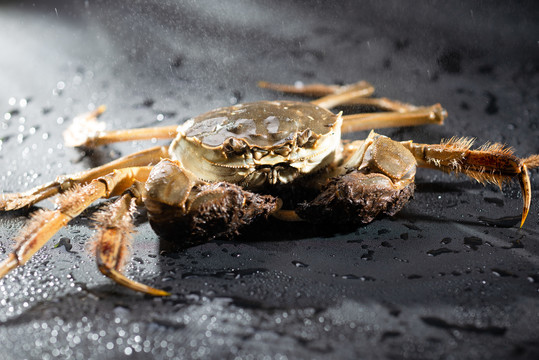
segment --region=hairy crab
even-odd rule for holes
[[[395,141],[372,131],[365,140],[343,141],[340,133],[389,127],[442,124],[447,114],[440,105],[420,107],[383,98],[371,98],[374,88],[364,81],[346,86],[322,85],[293,86],[261,82],[260,86],[283,92],[320,97],[310,102],[282,101],[263,101],[220,108],[195,117],[178,126],[112,131],[104,131],[103,124],[96,120],[104,108],[79,116],[64,135],[68,145],[90,147],[121,141],[160,138],[174,139],[169,147],[156,146],[80,173],[58,177],[55,181],[24,192],[0,195],[0,212],[28,207],[44,199],[60,194],[54,210],[40,210],[33,213],[29,222],[17,237],[15,248],[0,265],[0,278],[16,267],[21,266],[61,228],[99,198],[117,198],[96,215],[97,231],[93,242],[99,270],[118,283],[138,291],[159,296],[167,293],[127,278],[122,272],[133,231],[132,218],[137,206],[146,206],[149,220],[156,232],[173,232],[178,240],[194,243],[232,236],[251,223],[271,216],[284,221],[305,221],[334,224],[353,224],[368,223],[381,214],[394,215],[413,196],[416,167],[426,167],[468,176],[482,183],[489,182],[499,185],[516,177],[521,185],[524,203],[521,224],[525,221],[531,203],[531,189],[528,169],[539,166],[539,154],[521,160],[501,144],[488,144],[472,151],[472,139],[455,138],[436,144],[419,144],[412,141]],[[343,115],[329,110],[335,106],[355,104],[378,107],[382,112]],[[307,189],[313,195],[299,199],[291,195],[296,188]]]

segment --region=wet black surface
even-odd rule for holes
[[[92,233],[90,217],[100,205],[94,206],[61,231],[27,264],[0,281],[0,358],[39,358],[110,359],[123,358],[236,358],[240,359],[353,358],[467,358],[476,359],[499,358],[533,359],[539,357],[539,211],[537,170],[532,174],[533,203],[525,227],[518,229],[521,200],[517,183],[498,189],[427,170],[418,175],[415,199],[399,214],[350,231],[330,235],[311,228],[276,224],[242,236],[241,242],[216,241],[181,251],[168,250],[151,230],[143,212],[138,216],[132,263],[127,268],[128,276],[173,293],[170,298],[152,298],[133,293],[109,282],[98,271],[84,244]],[[538,152],[539,71],[537,8],[531,0],[495,6],[482,3],[412,4],[401,2],[250,2],[147,2],[43,1],[34,6],[31,2],[3,2],[0,6],[0,191],[20,191],[52,179],[58,174],[78,171],[148,146],[141,142],[114,145],[86,154],[62,146],[61,133],[75,115],[104,103],[109,107],[104,118],[112,128],[176,124],[207,110],[232,103],[284,98],[256,87],[256,81],[345,83],[365,79],[376,85],[378,94],[419,104],[441,102],[450,114],[445,126],[380,130],[393,138],[432,142],[455,135],[477,137],[479,145],[489,140],[511,144],[521,156]],[[19,211],[0,215],[0,256],[5,257],[14,237],[30,213]]]

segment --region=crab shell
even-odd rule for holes
[[[286,184],[301,176],[315,172],[333,162],[340,154],[342,116],[313,104],[289,101],[261,101],[216,109],[188,120],[178,127],[178,134],[170,146],[169,152],[173,160],[178,160],[187,169],[200,179],[208,182],[223,181],[241,185],[248,189],[258,188],[267,185]]]

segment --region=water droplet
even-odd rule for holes
[[[64,246],[66,250],[66,251],[71,252],[72,246],[71,241],[69,238],[65,237],[61,237],[59,241],[55,244],[53,248],[60,248],[58,247]]]
[[[405,226],[411,230],[421,231],[421,229],[415,225],[413,224],[404,224],[404,226]]]
[[[365,252],[362,256],[361,254],[361,259],[368,261],[372,260],[373,259],[374,251],[370,250],[368,250],[366,254]]]
[[[446,237],[447,238],[443,238],[441,241],[442,244],[446,245],[450,243],[451,243],[452,239],[450,237]]]
[[[420,318],[426,325],[443,329],[448,330],[453,330],[470,332],[475,333],[481,333],[500,336],[505,334],[507,329],[505,327],[489,326],[485,326],[479,327],[474,324],[464,324],[450,323],[443,319],[436,317],[425,316]]]
[[[520,241],[523,237],[519,238],[521,239],[512,240],[510,243],[512,244],[509,246],[504,246],[501,248],[505,249],[522,248],[524,248],[524,244]]]
[[[182,279],[194,278],[201,277],[211,277],[225,279],[238,279],[243,277],[265,272],[269,271],[264,268],[249,268],[247,269],[232,269],[224,271],[220,271],[211,273],[205,273],[201,272],[197,273],[193,272],[186,272],[181,275]]]
[[[75,75],[72,80],[72,83],[75,85],[79,85],[82,81],[82,77],[78,75]]]
[[[359,278],[363,281],[375,281],[377,280],[373,277],[369,276],[362,276]]]
[[[492,268],[491,270],[493,274],[499,277],[511,277],[515,278],[519,277],[517,275],[505,270],[498,268]]]
[[[456,251],[446,248],[440,248],[438,249],[434,249],[427,251],[427,254],[434,257],[442,254],[449,253],[458,253],[458,251]]]
[[[475,251],[476,250],[478,250],[478,246],[483,245],[483,241],[482,239],[478,237],[473,236],[471,237],[465,237],[464,240],[464,244],[468,247]]]
[[[292,260],[292,264],[297,267],[302,267],[304,268],[309,266],[309,265],[299,261],[294,260],[293,262]]]
[[[399,337],[402,335],[401,332],[397,331],[386,331],[382,334],[380,342],[381,341],[382,342],[388,339]]]
[[[477,218],[482,222],[485,223],[490,226],[492,226],[504,228],[509,228],[513,227],[517,224],[519,224],[521,220],[521,216],[512,216],[497,218],[489,218],[481,216]]]
[[[503,207],[504,205],[504,201],[502,198],[488,197],[484,197],[485,202],[492,203],[498,206],[499,207]]]

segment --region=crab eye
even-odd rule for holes
[[[307,129],[302,132],[302,133],[298,135],[297,140],[298,147],[299,146],[304,146],[310,139],[312,135],[312,131],[309,129]]]
[[[289,155],[291,151],[291,147],[288,145],[286,145],[274,150],[273,152],[277,155],[283,156],[285,157]]]
[[[229,138],[225,143],[223,146],[224,150],[228,153],[240,154],[244,153],[247,147],[247,144],[242,140],[235,138]]]
[[[268,151],[263,149],[258,148],[254,148],[253,151],[253,156],[256,160],[260,160],[260,159],[268,154]]]

